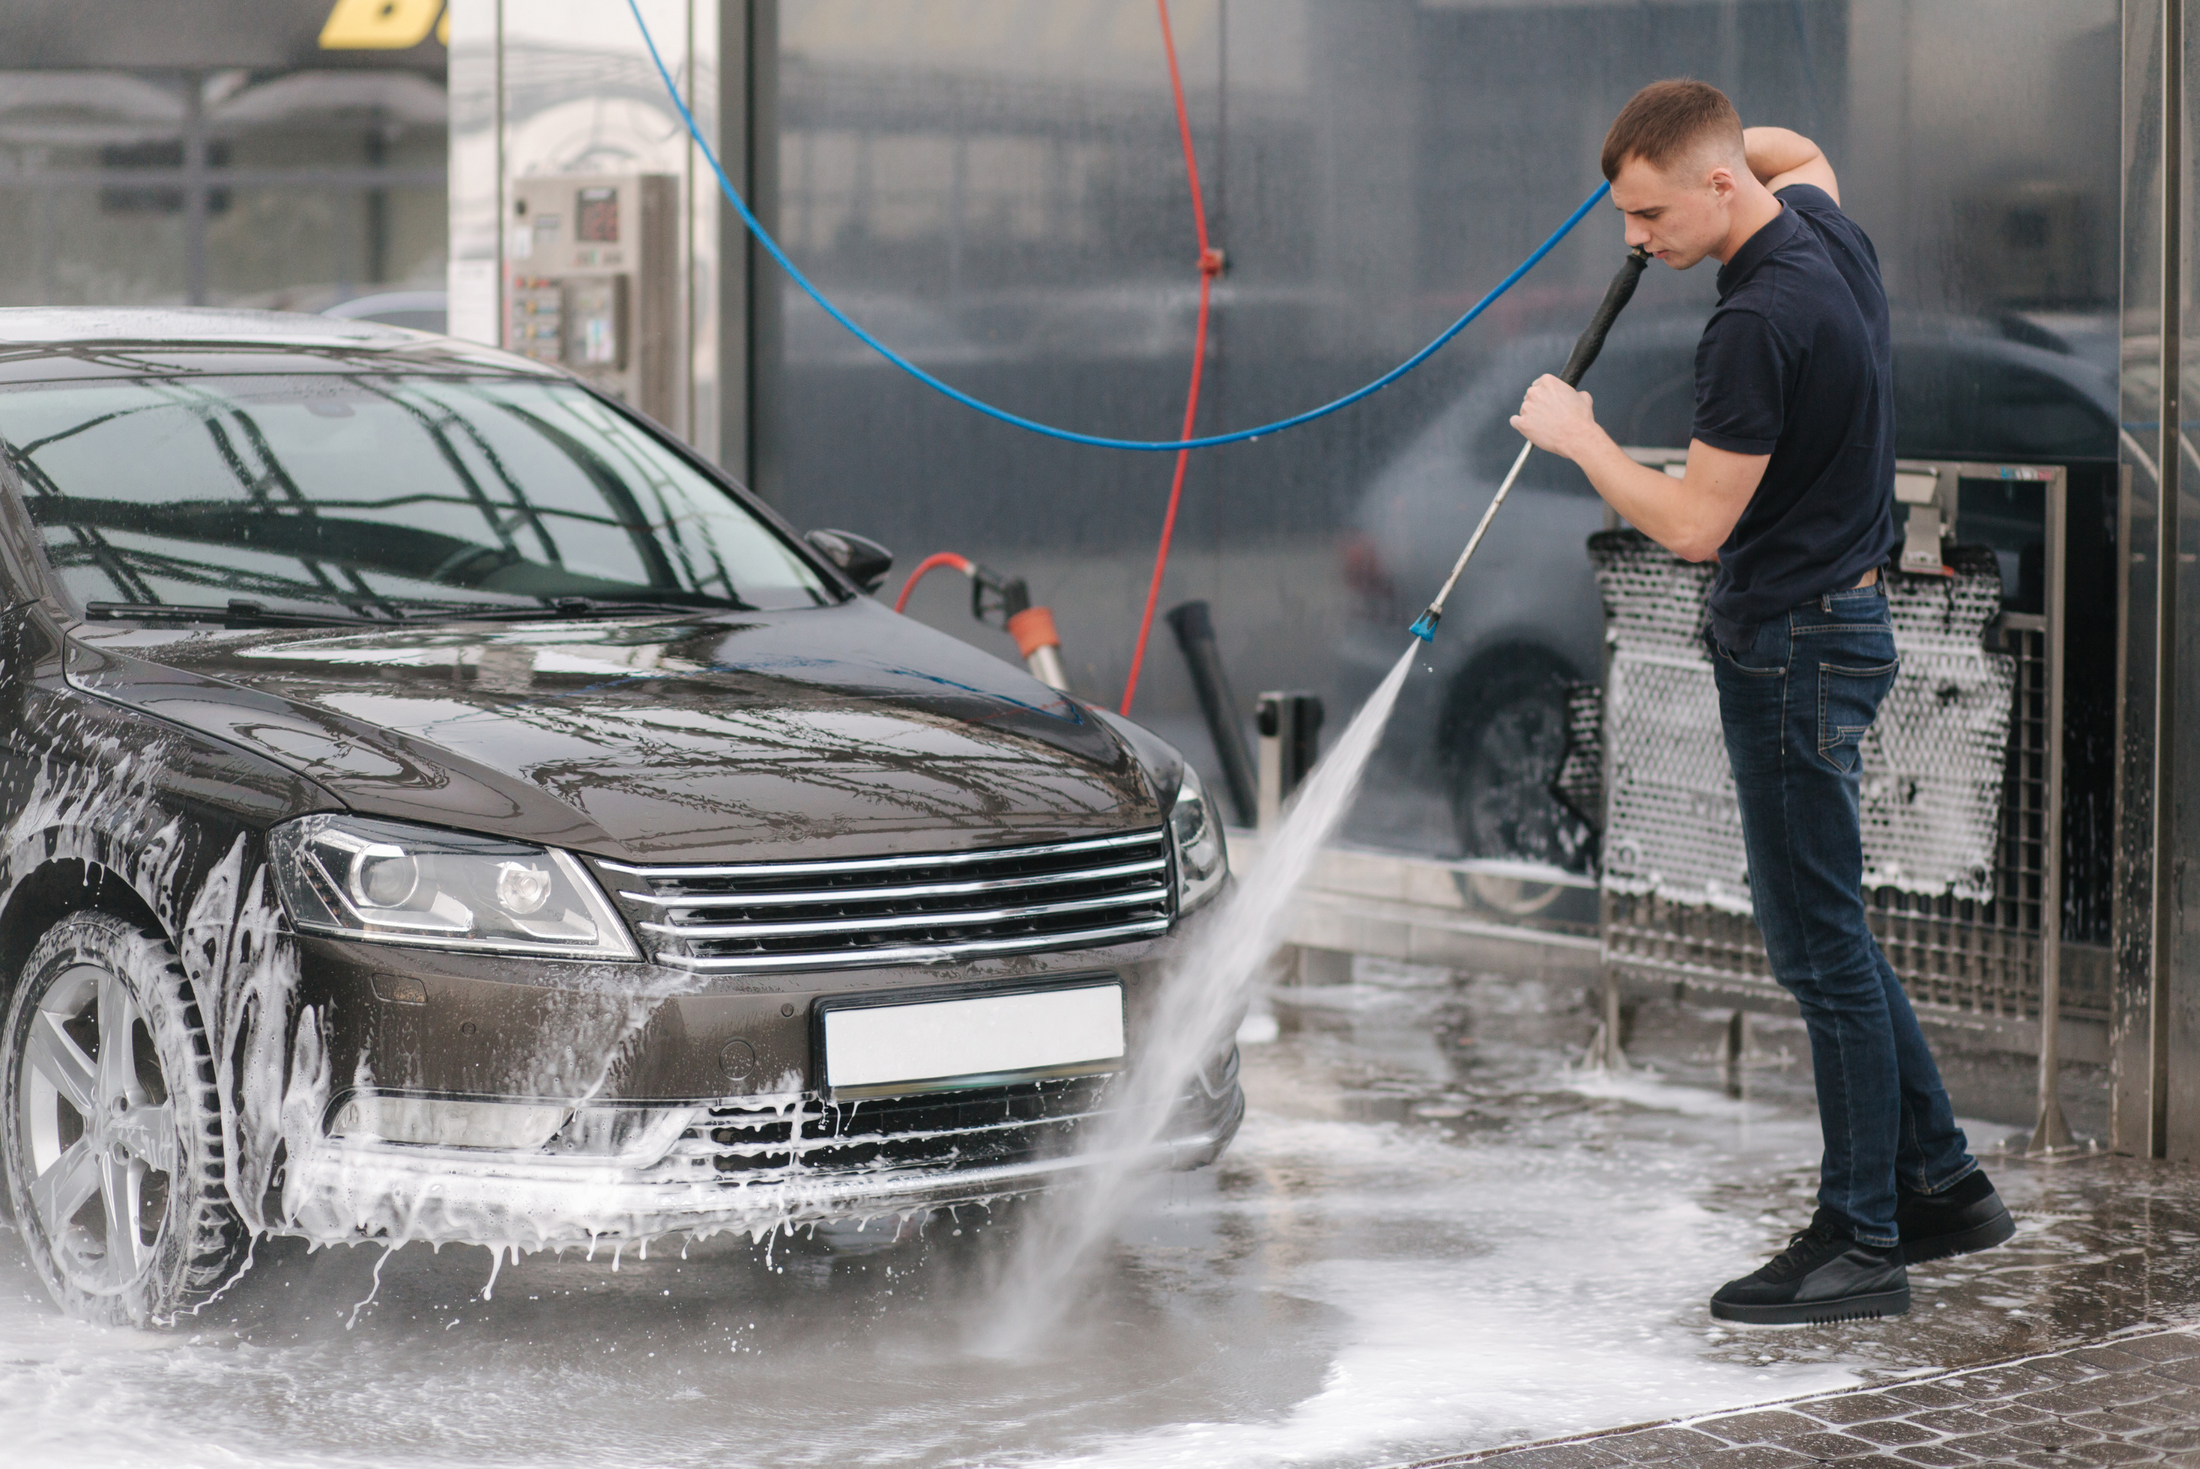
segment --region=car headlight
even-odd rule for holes
[[[269,833],[277,884],[294,926],[303,931],[418,946],[599,959],[638,958],[627,931],[588,872],[568,852],[512,841],[345,815],[317,814],[285,823]]]
[[[1186,913],[1213,897],[1228,877],[1228,862],[1224,834],[1196,772],[1189,764],[1183,766],[1181,783],[1170,811],[1168,825],[1175,856],[1178,913]]]

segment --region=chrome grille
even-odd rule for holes
[[[714,971],[918,963],[1042,949],[1079,947],[1160,934],[1171,922],[1173,905],[1166,832],[1158,830],[1044,845],[957,853],[831,861],[649,867],[600,862],[622,904],[660,963]]]

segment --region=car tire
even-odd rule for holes
[[[162,937],[112,913],[86,910],[63,917],[38,940],[21,969],[0,1034],[0,1136],[11,1207],[30,1260],[63,1310],[80,1319],[114,1325],[164,1325],[210,1300],[239,1272],[249,1234],[228,1197],[214,1060],[175,951]]]
[[[1530,652],[1462,685],[1454,700],[1446,753],[1455,829],[1464,857],[1527,860],[1578,872],[1586,862],[1592,831],[1556,800],[1549,789],[1564,755],[1567,735],[1567,675],[1555,662]]]

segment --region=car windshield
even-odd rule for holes
[[[23,385],[0,392],[0,439],[64,588],[82,604],[219,606],[242,599],[270,610],[389,617],[606,602],[768,609],[815,606],[833,599],[824,581],[781,536],[647,431],[574,384],[539,379],[333,374],[136,379]]]

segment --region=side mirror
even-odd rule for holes
[[[808,532],[803,539],[867,593],[876,593],[883,584],[894,562],[893,553],[873,540],[844,530],[819,529]]]

